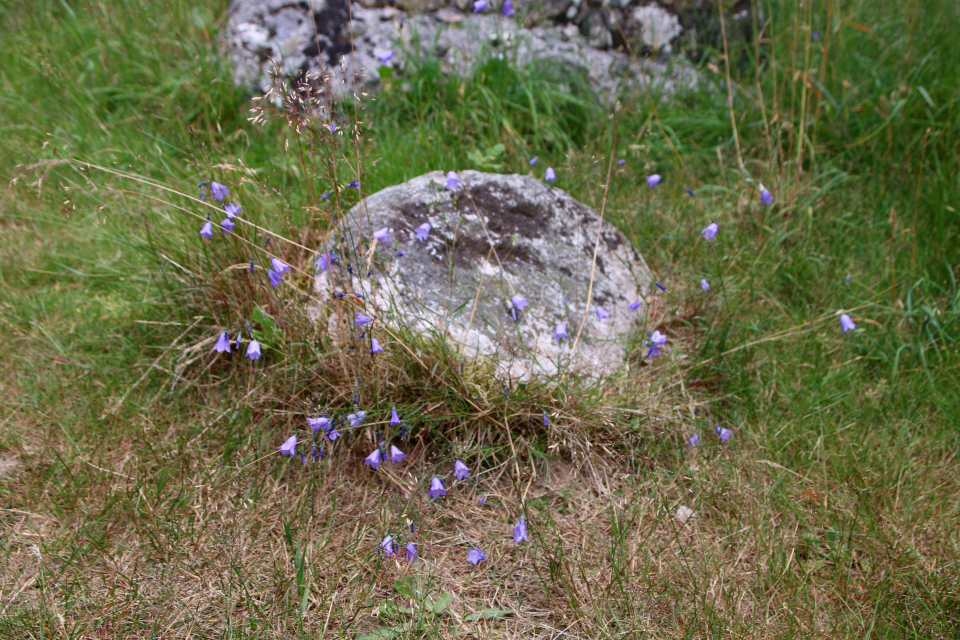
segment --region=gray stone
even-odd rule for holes
[[[325,248],[341,256],[331,269],[318,272],[314,285],[320,304],[314,311],[318,320],[328,322],[333,334],[358,339],[352,316],[356,309],[377,320],[367,327],[386,350],[399,348],[396,337],[403,326],[425,335],[445,338],[464,358],[485,358],[503,376],[522,379],[565,371],[588,376],[610,373],[623,363],[627,343],[646,311],[645,305],[632,312],[628,306],[648,294],[654,278],[640,254],[612,224],[604,222],[594,271],[592,257],[601,226],[598,214],[563,191],[530,176],[490,174],[466,170],[459,175],[463,183],[456,191],[446,190],[444,173],[436,171],[371,195],[353,207],[333,233]],[[525,297],[529,305],[513,319],[510,300],[515,293]],[[388,243],[371,241],[372,231],[386,227],[391,235]],[[433,226],[426,241],[417,240],[414,230],[425,222]],[[553,338],[557,323],[564,323],[570,339],[559,342]],[[576,353],[570,351],[581,322],[584,328]],[[611,314],[601,322],[598,318],[597,305]],[[369,333],[362,342],[352,343],[369,350]],[[334,294],[349,294],[340,303]],[[587,296],[593,274],[592,295]]]

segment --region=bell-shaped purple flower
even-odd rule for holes
[[[547,412],[544,409],[542,418],[543,426],[549,426],[550,423],[549,420]]]
[[[330,129],[331,134],[335,133],[338,127],[336,123],[337,122],[331,122],[329,126],[329,131]]]
[[[391,445],[390,452],[390,460],[392,464],[397,464],[401,462],[407,455],[395,446]]]
[[[222,202],[225,197],[229,195],[229,192],[226,186],[221,184],[214,181],[211,184],[211,188],[213,196],[215,199]]]
[[[321,429],[324,429],[326,431],[331,423],[330,419],[326,417],[318,417],[316,418],[308,418],[307,420],[312,433],[315,434]]]
[[[556,324],[554,336],[555,340],[559,341],[568,339],[567,329],[563,323]]]
[[[199,233],[203,237],[209,239],[213,237],[212,224],[208,216],[206,221],[203,225]]]
[[[228,218],[226,218],[220,223],[221,231],[224,233],[231,233],[234,228],[237,225]]]
[[[649,340],[649,349],[646,357],[651,358],[660,356],[660,347],[664,346],[666,341],[666,336],[658,331],[654,331]]]
[[[225,352],[230,353],[231,351],[231,346],[229,336],[227,331],[222,332],[217,341],[213,350],[219,353]]]
[[[700,283],[700,287],[702,291],[707,292],[711,291],[711,287],[709,283],[706,279],[702,279]]]
[[[356,428],[363,424],[366,415],[364,411],[359,411],[355,414],[349,414],[347,417],[350,423],[350,426]]]
[[[843,314],[840,318],[841,328],[844,333],[848,331],[856,328],[856,324],[852,321],[849,315]]]
[[[377,56],[380,63],[385,64],[390,61],[393,57],[392,51],[386,51],[381,53]]]
[[[523,541],[529,541],[527,534],[527,530],[526,525],[525,518],[520,518],[518,522],[515,526],[513,532],[513,538],[516,544],[519,544]]]
[[[642,300],[641,301],[637,301],[629,304],[628,309],[631,311],[635,311],[641,307],[643,303]]]
[[[377,448],[370,454],[364,459],[364,464],[369,466],[374,470],[378,469],[381,462],[381,452],[379,448]]]
[[[327,429],[326,436],[330,441],[334,441],[341,436],[340,432],[335,428],[334,429],[332,425]]]
[[[267,271],[271,287],[275,288],[282,283],[282,275],[276,272],[269,268]]]
[[[479,13],[485,10],[487,6],[487,0],[475,0],[474,4],[474,8],[473,13]]]
[[[774,199],[772,195],[769,190],[763,188],[761,191],[761,205],[770,205],[773,203]]]
[[[468,551],[467,557],[467,561],[475,565],[476,565],[482,561],[486,560],[485,552],[478,548],[475,548]]]
[[[596,311],[598,318],[601,322],[610,316],[610,313],[608,312],[600,306],[596,306]]]
[[[529,161],[529,165],[532,166],[533,166],[538,162],[538,158],[539,157],[535,156]]]
[[[371,337],[371,353],[374,354],[380,353],[384,351],[379,342],[375,337]]]
[[[462,184],[462,182],[459,178],[456,172],[451,171],[446,174],[446,189],[453,191],[457,190]]]
[[[712,222],[706,227],[701,231],[701,233],[705,240],[710,241],[714,240],[718,232],[719,228],[717,224]]]
[[[406,558],[407,562],[412,563],[416,558],[418,554],[416,547],[412,541],[406,545]]]
[[[723,428],[717,424],[716,431],[722,443],[728,442],[733,433],[731,429]]]
[[[227,217],[231,219],[235,217],[240,213],[241,207],[234,203],[230,203],[224,206],[224,210]]]
[[[378,547],[384,557],[388,557],[394,555],[394,547],[393,540],[392,536],[387,535],[382,541]]]
[[[556,180],[556,175],[554,170],[552,167],[548,167],[545,172],[544,180],[547,182],[552,182]]]
[[[415,234],[417,239],[423,241],[427,240],[427,238],[432,228],[429,223],[424,223],[415,229]]]
[[[390,424],[392,426],[397,426],[401,424],[401,421],[395,408],[395,406],[392,410]]]
[[[501,9],[501,15],[508,17],[513,16],[515,13],[511,0],[504,0]]]
[[[446,492],[441,479],[437,477],[434,477],[431,482],[431,487],[428,493],[432,499],[436,499],[440,496],[445,496]]]
[[[518,294],[511,297],[511,302],[514,308],[518,310],[522,311],[528,306],[528,302],[524,296]]]
[[[460,460],[455,461],[454,475],[456,479],[462,481],[469,478],[470,476],[469,468]]]
[[[688,195],[693,196],[695,195],[693,190],[689,188],[688,188],[685,190]]]
[[[271,264],[275,272],[281,275],[285,273],[290,270],[290,267],[284,262],[276,258],[271,258]]]
[[[389,242],[390,236],[389,229],[386,227],[375,231],[372,235],[373,239],[383,243]]]
[[[315,261],[315,265],[318,266],[321,271],[325,271],[331,267],[333,260],[334,262],[337,258],[335,253],[330,252],[321,254],[317,260]]]
[[[658,174],[653,174],[646,177],[646,181],[648,185],[651,189],[661,182],[661,176]]]
[[[359,192],[360,186],[360,185],[358,181],[352,181],[346,186],[349,188],[353,188],[358,190]]]
[[[297,439],[296,434],[287,439],[281,446],[277,447],[281,454],[282,455],[288,455],[294,458],[297,443]]]
[[[260,343],[256,340],[251,340],[248,345],[244,356],[252,360],[258,360],[261,355],[261,347]]]
[[[361,326],[368,323],[372,322],[372,318],[356,310],[355,315],[355,326]]]
[[[619,159],[617,163],[618,166],[621,166],[625,164],[626,160],[624,159]]]
[[[700,438],[699,434],[694,434],[694,435],[690,437],[687,441],[690,447],[695,447],[698,445]]]

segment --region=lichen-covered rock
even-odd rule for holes
[[[491,357],[500,375],[524,379],[534,375],[551,375],[563,370],[590,376],[611,373],[624,362],[627,341],[646,312],[645,304],[631,311],[630,304],[642,300],[652,284],[652,274],[639,253],[616,227],[604,221],[594,269],[593,255],[601,225],[598,214],[563,191],[529,176],[461,172],[462,186],[447,190],[444,173],[437,171],[370,195],[353,207],[334,232],[324,250],[338,255],[330,268],[318,272],[314,285],[323,306],[317,310],[340,336],[344,308],[352,322],[354,310],[374,318],[361,344],[367,349],[372,335],[388,350],[400,326],[445,339],[467,358]],[[373,241],[371,234],[385,228],[389,234],[388,242]],[[425,240],[417,239],[416,229],[426,223],[432,228]],[[583,329],[576,353],[570,350],[582,322]],[[567,339],[556,339],[557,324],[565,325]],[[522,295],[527,305],[510,300]]]

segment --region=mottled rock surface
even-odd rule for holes
[[[598,213],[561,190],[531,177],[466,171],[459,174],[463,184],[454,191],[446,189],[444,175],[438,170],[369,196],[352,208],[325,248],[340,256],[330,269],[318,272],[314,287],[324,305],[321,315],[331,310],[335,294],[346,294],[347,305],[375,318],[361,344],[368,349],[371,334],[387,349],[396,349],[396,328],[402,325],[421,333],[444,338],[467,358],[491,356],[500,374],[524,379],[534,375],[551,375],[563,370],[591,376],[612,372],[624,362],[627,341],[646,312],[645,304],[632,311],[628,307],[648,294],[653,277],[643,258],[618,229],[604,221],[594,272],[592,259],[600,224]],[[372,232],[387,227],[390,242],[372,242]],[[529,304],[522,312],[512,308],[511,298],[519,293]],[[414,230],[427,222],[432,228],[426,240],[418,240]],[[554,337],[556,326],[563,323],[570,338],[559,342]],[[576,354],[570,350],[582,320],[583,330]],[[597,306],[610,314],[600,321]],[[335,329],[337,314],[326,316]],[[592,293],[588,299],[592,271],[594,276]]]

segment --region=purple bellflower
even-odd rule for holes
[[[381,463],[381,452],[379,448],[377,448],[370,454],[364,459],[364,464],[369,466],[374,470],[378,469],[378,468]]]
[[[393,464],[397,464],[401,462],[407,455],[395,446],[391,445],[390,452],[390,462]]]
[[[596,306],[596,311],[598,318],[601,322],[610,316],[610,313],[608,312],[600,306]]]
[[[234,203],[230,203],[224,206],[224,210],[227,217],[232,219],[238,215],[241,209],[242,208]]]
[[[478,503],[479,505],[483,505],[487,496],[487,494],[485,493],[479,498]]]
[[[213,350],[219,353],[225,352],[230,353],[231,351],[231,347],[228,332],[222,332],[217,341]]]
[[[268,275],[271,287],[274,288],[282,283],[282,275],[276,272],[271,269],[268,269]]]
[[[561,323],[556,326],[554,335],[555,339],[559,342],[559,341],[568,339],[568,336],[565,324]]]
[[[456,460],[455,463],[454,475],[456,479],[462,481],[470,477],[469,469],[464,463],[459,460]]]
[[[248,358],[252,360],[258,360],[261,356],[261,347],[260,343],[256,340],[251,340],[248,345],[245,355]]]
[[[655,284],[661,291],[666,292],[667,292],[667,289],[661,283],[657,282],[655,282]]]
[[[406,545],[406,558],[407,562],[412,563],[416,558],[418,554],[416,547],[412,541]]]
[[[650,338],[647,356],[649,358],[660,356],[660,347],[664,346],[666,341],[666,336],[658,331],[654,331]]]
[[[709,283],[706,279],[702,279],[700,283],[700,285],[701,289],[705,292],[707,292],[711,291],[711,287]]]
[[[327,200],[332,194],[332,192],[328,192],[321,195],[322,200]]]
[[[511,302],[513,307],[521,311],[526,310],[524,309],[529,305],[525,297],[519,294],[517,294],[511,297]]]
[[[459,178],[456,172],[451,171],[446,174],[446,189],[453,191],[457,190],[462,184],[462,182]]]
[[[376,231],[372,235],[373,239],[384,243],[388,242],[390,238],[389,228],[385,227]]]
[[[371,353],[374,354],[380,353],[384,351],[379,342],[375,337],[371,337]]]
[[[308,418],[307,420],[313,434],[316,434],[320,429],[324,429],[326,431],[331,423],[330,419],[326,417],[319,417],[317,418]]]
[[[646,181],[648,185],[651,189],[661,182],[661,176],[658,174],[653,174],[646,177]]]
[[[332,262],[336,260],[337,258],[336,254],[331,252],[332,253],[324,253],[316,260],[315,265],[319,267],[322,272],[330,268]]]
[[[710,241],[714,240],[718,232],[719,228],[717,223],[710,222],[701,232],[702,237],[703,236],[705,240]]]
[[[631,303],[627,308],[631,311],[635,311],[641,307],[643,303],[642,300]]]
[[[393,426],[397,426],[401,424],[401,421],[395,408],[395,406],[392,410],[390,425]]]
[[[386,51],[381,53],[377,56],[380,63],[385,64],[390,61],[393,57],[392,51]]]
[[[415,234],[417,239],[423,241],[427,240],[427,238],[432,228],[429,223],[424,223],[415,229]]]
[[[297,443],[297,439],[296,434],[287,439],[281,446],[277,447],[281,454],[282,455],[288,455],[294,458]]]
[[[440,496],[445,496],[446,492],[441,479],[437,477],[434,477],[431,482],[431,487],[428,493],[432,499],[436,499]]]
[[[394,547],[393,540],[392,536],[388,536],[383,539],[378,548],[381,552],[384,557],[389,557],[394,555]]]
[[[476,565],[482,561],[486,560],[485,552],[478,548],[475,548],[468,551],[467,557],[467,561],[475,565]]]
[[[329,127],[331,134],[334,134],[338,128],[336,122],[331,122],[329,126]]]
[[[626,161],[625,159],[620,159],[619,161],[618,159],[617,165],[620,166],[624,165]]]
[[[515,13],[511,0],[504,0],[501,9],[501,13],[503,16],[510,17]]]
[[[699,434],[695,434],[689,438],[687,442],[690,447],[695,447],[698,445],[700,438]]]
[[[844,333],[848,331],[856,328],[856,324],[852,321],[849,315],[843,314],[840,318],[841,328]]]
[[[543,426],[549,426],[550,422],[549,423],[549,418],[547,413],[544,409],[542,418]]]
[[[366,415],[364,411],[359,411],[355,414],[349,414],[347,417],[350,423],[350,426],[354,428],[358,427],[364,423]]]
[[[718,424],[716,427],[716,431],[722,443],[728,442],[733,433],[730,429],[720,427]]]
[[[203,225],[199,233],[203,237],[209,239],[213,237],[212,224],[208,216],[206,221]]]
[[[355,326],[361,326],[368,323],[372,322],[372,318],[356,310],[355,315],[356,315],[355,322]]]
[[[532,166],[534,166],[537,162],[539,157],[535,156],[529,161],[529,165]]]
[[[693,190],[689,188],[688,188],[685,190],[688,195],[693,196],[695,195]]]
[[[360,185],[358,181],[352,181],[346,186],[349,188],[353,188],[358,190],[359,192],[360,186]]]
[[[474,4],[474,8],[473,13],[479,13],[485,10],[488,4],[486,0],[475,0]]]
[[[547,182],[552,182],[556,180],[556,175],[554,170],[552,167],[548,167],[545,172],[544,180]]]
[[[520,518],[518,522],[515,526],[513,532],[513,538],[516,544],[519,544],[523,541],[529,541],[527,534],[527,530],[526,525],[525,518]]]
[[[285,273],[290,270],[290,267],[284,262],[276,258],[271,258],[271,264],[274,271],[281,275]]]
[[[819,31],[813,31],[811,35],[811,41],[815,41],[819,40],[820,35]]]
[[[761,193],[761,205],[770,205],[773,203],[774,199],[772,195],[768,189],[762,188]]]
[[[845,278],[845,284],[848,285],[849,285],[852,279],[852,277],[849,273]]]
[[[237,225],[228,218],[226,218],[220,223],[221,231],[224,233],[230,233],[235,227]]]
[[[211,190],[214,198],[219,201],[223,201],[225,197],[229,195],[229,192],[226,186],[221,184],[214,181],[211,184]]]

